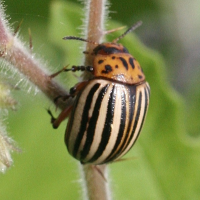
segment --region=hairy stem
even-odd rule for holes
[[[96,167],[92,165],[83,165],[82,167],[83,177],[85,181],[86,187],[85,191],[86,195],[89,200],[106,200],[111,199],[111,193],[109,190],[109,186],[107,181],[107,165],[100,165]],[[86,5],[87,10],[86,15],[86,31],[85,35],[88,40],[98,43],[101,41],[103,34],[106,9],[106,0],[87,0]],[[86,54],[85,57],[85,66],[92,65],[93,58],[90,54]],[[94,44],[90,43],[87,43],[86,47],[86,51],[91,52],[92,52],[93,48],[94,48]],[[83,75],[83,79],[88,79],[89,75],[86,71]]]
[[[87,11],[86,13],[86,17],[85,33],[84,33],[86,38],[91,41],[93,41],[97,43],[100,43],[103,35],[104,35],[104,30],[105,18],[107,10],[106,3],[107,0],[86,0],[85,6]],[[92,65],[93,57],[90,55],[92,54],[86,54],[85,57],[85,65]],[[94,44],[90,43],[87,43],[85,49],[88,52],[92,52],[93,48],[94,48]],[[87,72],[84,72],[83,75],[83,79],[88,79],[88,75],[89,76]]]
[[[3,11],[1,8],[0,10],[0,54],[3,59],[12,66],[17,69],[22,74],[31,82],[39,88],[49,99],[53,101],[57,96],[62,96],[67,94],[67,91],[66,91],[55,81],[51,78],[50,78],[49,74],[45,68],[45,66],[38,58],[38,60],[32,55],[30,50],[24,47],[24,46],[18,38],[11,33],[8,27],[5,22],[5,19],[1,16],[3,16]],[[58,104],[60,105],[56,105],[62,109],[64,105]]]

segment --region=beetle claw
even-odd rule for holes
[[[51,123],[53,124],[55,122],[56,118],[55,118],[49,108],[47,111],[48,113],[51,117]]]
[[[54,102],[56,105],[59,99],[60,99],[65,102],[70,96],[71,98],[71,95],[67,95],[63,96],[59,95],[61,96],[57,96],[54,100]]]

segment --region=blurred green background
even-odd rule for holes
[[[143,25],[121,41],[137,59],[141,63],[151,87],[151,98],[149,111],[143,131],[138,141],[132,150],[125,157],[133,156],[137,159],[111,164],[110,173],[114,199],[123,200],[139,199],[143,200],[150,199],[200,199],[200,143],[199,139],[200,127],[199,119],[200,93],[199,87],[200,63],[200,33],[200,14],[199,10],[200,2],[196,0],[190,1],[171,0],[167,1],[156,0],[152,1],[126,0],[122,1],[112,0],[107,28],[131,25],[139,20],[143,20]],[[20,86],[20,90],[14,91],[13,95],[18,102],[17,112],[9,111],[7,130],[22,150],[22,154],[13,153],[14,165],[4,174],[0,174],[0,200],[70,199],[81,199],[82,191],[80,185],[81,181],[78,170],[78,162],[69,156],[63,141],[66,122],[57,130],[52,130],[49,117],[45,109],[50,107],[54,112],[54,105],[50,102],[39,92],[35,95],[35,87],[28,85],[24,82]],[[63,41],[62,37],[68,35],[81,35],[80,29],[84,12],[82,4],[78,1],[53,1],[48,0],[38,1],[6,0],[4,3],[10,24],[14,28],[24,19],[18,36],[28,44],[28,28],[31,29],[34,47],[33,51],[37,57],[45,61],[49,71],[54,72],[68,64],[81,64],[82,55],[79,42]],[[71,87],[75,82],[74,77],[62,74],[59,79],[65,87]],[[109,38],[113,38],[120,33],[110,34]],[[26,92],[31,87],[31,93]]]

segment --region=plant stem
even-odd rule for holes
[[[107,165],[100,165],[96,166],[88,164],[84,165],[81,165],[81,169],[83,180],[83,187],[85,194],[84,193],[85,199],[94,200],[110,200],[111,198],[111,194],[108,180],[107,171]]]
[[[85,31],[84,35],[88,40],[93,41],[97,43],[100,43],[103,35],[104,35],[104,30],[105,18],[107,13],[107,9],[106,0],[86,0],[85,7],[87,7],[83,10],[87,10],[86,15],[85,23],[86,21],[86,23],[84,27],[85,28],[84,32]],[[93,58],[91,54],[85,54],[85,65],[92,65]],[[87,43],[85,49],[85,51],[90,52],[92,52],[93,48],[94,48],[94,44],[90,43]],[[85,79],[87,80],[89,75],[87,72],[84,72],[83,75],[83,79]]]
[[[29,49],[25,48],[21,41],[15,36],[11,33],[8,26],[7,25],[3,16],[4,16],[2,8],[0,8],[0,48],[1,56],[9,65],[14,67],[16,69],[31,82],[36,86],[52,101],[58,96],[62,96],[67,94],[67,91],[62,88],[58,83],[51,78],[50,77],[45,68],[45,65],[38,59],[36,59]],[[61,104],[57,105],[57,106],[61,108],[61,110],[65,106]]]
[[[86,191],[86,195],[89,200],[106,200],[111,199],[111,195],[109,190],[109,186],[107,181],[107,165],[101,165],[97,166],[97,167],[87,164],[89,165],[83,165],[82,168],[82,172],[83,178],[85,181]],[[87,39],[98,43],[101,41],[103,34],[106,9],[106,0],[87,0],[86,5],[87,12],[86,13],[86,32],[85,34]],[[85,57],[85,66],[92,65],[93,59],[94,58],[90,55],[92,54],[86,54]],[[90,43],[87,43],[86,47],[86,51],[91,52],[92,52],[93,48],[94,48],[94,44]],[[84,74],[83,72],[83,79],[86,80],[88,79],[89,75],[86,71]]]

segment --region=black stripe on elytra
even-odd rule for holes
[[[129,60],[129,62],[133,70],[135,67],[134,62],[134,58],[132,57],[130,57]]]
[[[116,95],[116,88],[117,87],[113,86],[112,91],[111,91],[108,103],[107,109],[107,113],[105,113],[106,118],[105,123],[101,137],[101,140],[97,150],[94,155],[88,162],[92,162],[96,160],[101,156],[109,142],[109,140],[111,133],[112,130],[111,125],[113,125],[113,120],[115,107]]]
[[[119,58],[122,62],[123,66],[127,69],[125,70],[128,70],[128,64],[126,60],[122,57],[119,57]]]
[[[132,145],[133,146],[137,139],[143,126],[144,122],[147,112],[148,105],[149,99],[149,95],[147,94],[148,92],[147,93],[147,88],[144,88],[145,94],[145,103],[144,108],[145,106],[144,111],[142,121],[140,125],[140,128],[138,132],[137,136]]]
[[[148,95],[150,98],[150,92],[151,94],[150,90],[150,87],[147,83],[146,86],[146,87],[148,91]]]
[[[142,93],[140,90],[138,103],[137,110],[137,111],[135,119],[133,128],[130,139],[129,140],[128,145],[129,143],[132,139],[134,136],[137,126],[138,126],[138,121],[140,117],[142,102]],[[134,141],[133,142],[132,147],[133,145],[136,141],[138,137],[140,132],[138,132]],[[141,129],[142,124],[139,124],[140,126],[140,131]]]
[[[125,127],[126,119],[126,98],[124,89],[121,93],[121,113],[119,130],[117,136],[115,144],[111,152],[107,158],[105,159],[105,163],[111,161],[115,159],[118,155],[115,154],[116,151],[118,147],[121,142],[123,135]],[[117,107],[116,109],[118,109]]]
[[[83,111],[80,125],[79,130],[79,134],[78,132],[77,136],[74,146],[73,152],[73,156],[76,157],[79,147],[83,137],[84,133],[85,132],[88,121],[88,117],[89,111],[93,98],[93,97],[95,93],[98,89],[100,87],[100,83],[96,83],[91,89],[86,99]],[[81,97],[82,96],[78,97],[81,98]]]
[[[145,90],[145,103],[144,107],[145,105],[143,116],[142,121],[140,125],[140,128],[136,137],[133,143],[129,149],[131,149],[131,148],[135,143],[136,142],[139,135],[143,126],[144,122],[147,112],[148,105],[149,97],[147,90],[147,88],[143,89]],[[133,134],[134,136],[134,133]]]
[[[69,143],[69,138],[71,134],[71,129],[73,124],[74,118],[75,117],[74,114],[76,110],[76,108],[78,104],[79,99],[83,91],[84,90],[80,91],[77,95],[75,102],[74,102],[70,117],[68,121],[66,133],[68,134],[65,134],[65,143],[67,146],[67,147],[69,146],[68,141]]]
[[[135,106],[136,94],[136,86],[134,85],[131,86],[127,86],[129,89],[129,97],[128,101],[129,107],[129,117],[127,121],[128,125],[127,131],[125,134],[124,132],[125,136],[125,137],[122,145],[118,152],[116,154],[116,158],[122,153],[127,146],[128,144],[128,138],[130,138],[130,132],[133,119],[135,110]]]
[[[86,136],[86,141],[84,145],[82,152],[81,150],[81,155],[80,160],[84,160],[87,156],[90,150],[91,146],[93,142],[94,134],[97,122],[99,115],[100,108],[102,104],[102,101],[108,89],[109,85],[108,83],[106,86],[101,89],[101,91],[100,91],[95,104],[94,107],[94,109],[91,117],[89,123]]]

